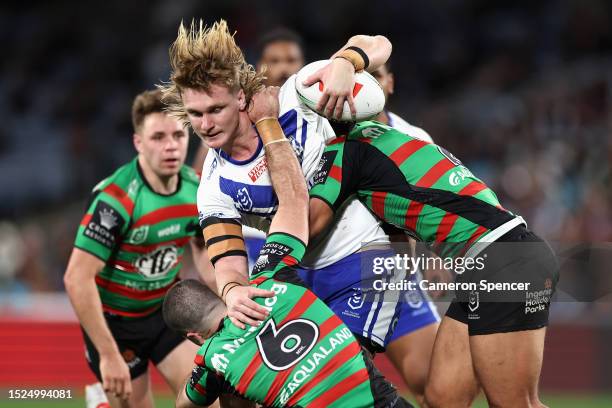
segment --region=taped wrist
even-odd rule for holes
[[[277,118],[263,118],[258,121],[255,125],[264,145],[265,146],[271,143],[287,140],[280,124]]]
[[[361,48],[354,46],[350,46],[345,49],[336,56],[336,58],[342,58],[348,60],[353,65],[356,72],[366,69],[369,65],[369,59],[366,53]]]

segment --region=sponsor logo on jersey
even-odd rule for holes
[[[130,349],[124,349],[121,354],[124,360],[127,364],[130,369],[134,368],[135,366],[141,362],[140,356],[139,358],[134,351]]]
[[[337,154],[337,151],[328,151],[323,153],[312,178],[310,182],[309,181],[309,186],[313,186],[318,184],[322,184],[326,181],[331,169]]]
[[[179,233],[181,229],[179,224],[174,224],[170,226],[169,226],[158,231],[158,237],[163,238],[161,237],[166,237],[171,235]]]
[[[449,184],[452,186],[457,186],[463,182],[466,178],[474,178],[474,176],[471,171],[464,166],[460,166],[459,169],[458,169],[454,171],[449,174]]]
[[[94,210],[90,221],[87,225],[84,231],[84,235],[93,240],[105,246],[110,249],[115,245],[118,237],[124,224],[124,220],[117,211],[104,201],[99,201]]]
[[[267,169],[267,161],[266,157],[264,157],[257,163],[256,163],[254,167],[250,170],[248,174],[250,178],[253,182],[257,181],[261,175],[265,173]]]
[[[146,225],[133,229],[128,240],[130,242],[133,244],[140,244],[146,241],[147,237],[148,237],[149,227],[150,226]]]
[[[361,133],[365,137],[369,138],[376,139],[387,131],[386,129],[381,128],[371,126],[373,127],[367,127],[363,129]]]
[[[134,198],[138,189],[139,183],[137,179],[135,179],[130,182],[130,183],[127,190],[127,193],[129,197]]]
[[[551,278],[547,278],[544,282],[544,289],[540,290],[526,292],[526,297],[524,313],[526,315],[535,313],[545,311],[550,303],[553,292],[553,286]]]
[[[148,279],[159,279],[164,278],[169,271],[175,266],[178,258],[178,248],[174,245],[170,245],[161,247],[152,252],[139,257],[134,264],[141,275]]]

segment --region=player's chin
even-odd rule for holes
[[[202,139],[208,148],[215,149],[221,148],[226,142],[227,140],[223,133],[222,133],[212,136],[206,136],[202,137]]]

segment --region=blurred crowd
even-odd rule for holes
[[[28,2],[27,9],[3,4],[0,16],[0,32],[5,56],[0,62],[0,284],[0,292],[63,291],[61,280],[76,229],[92,186],[134,155],[131,144],[130,105],[134,94],[168,78],[167,50],[182,19],[201,18],[211,22],[220,17],[226,18],[249,62],[257,58],[257,38],[268,30],[280,26],[291,27],[304,37],[307,60],[324,59],[353,33],[384,34],[394,43],[392,65],[397,88],[389,103],[391,110],[428,131],[437,143],[449,149],[496,191],[505,207],[524,216],[533,230],[553,242],[602,244],[612,242],[612,3],[574,0],[527,2],[452,1],[412,2],[382,0],[375,3],[358,1],[260,2],[255,10],[236,0],[208,4],[192,1],[110,1],[97,4],[95,9],[86,3]],[[592,273],[584,290],[594,299],[605,295],[594,288],[610,288],[609,278]],[[568,272],[568,281],[584,279],[578,270]]]

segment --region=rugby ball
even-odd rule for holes
[[[364,71],[355,74],[355,84],[353,90],[353,96],[356,112],[356,120],[361,121],[371,119],[383,110],[385,103],[385,98],[383,90],[380,84],[372,75]],[[322,95],[325,88],[325,83],[319,82],[307,87],[302,85],[303,81],[311,75],[331,62],[330,60],[319,60],[311,63],[303,67],[297,74],[295,85],[298,98],[307,106],[314,111],[324,116],[322,113],[316,110],[317,103]],[[348,102],[345,101],[341,118],[341,121],[353,121]]]

